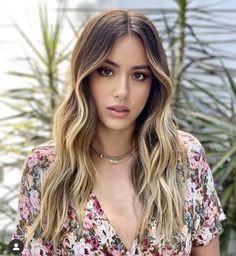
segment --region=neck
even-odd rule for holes
[[[121,131],[114,131],[102,129],[97,129],[97,132],[94,140],[92,144],[95,147],[105,153],[114,156],[119,156],[127,152],[136,145],[131,141],[132,132],[130,131],[123,132]]]

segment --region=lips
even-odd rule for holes
[[[122,105],[114,105],[107,108],[108,109],[113,110],[119,112],[123,112],[123,111],[127,112],[130,111],[126,106]]]

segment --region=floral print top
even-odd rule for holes
[[[49,240],[47,241],[33,238],[27,247],[23,250],[22,255],[44,256],[49,255],[61,255],[65,256],[80,255],[104,255],[108,256],[117,255],[124,255],[128,256],[143,255],[168,256],[172,255],[179,256],[190,256],[192,246],[203,246],[208,244],[214,237],[222,232],[221,222],[225,217],[215,190],[212,175],[203,148],[200,143],[194,136],[187,132],[179,131],[180,136],[183,140],[187,150],[188,158],[188,174],[186,182],[185,209],[184,219],[185,223],[181,233],[175,235],[175,244],[171,245],[156,237],[155,232],[157,223],[154,218],[150,221],[147,228],[148,232],[144,240],[138,244],[136,239],[133,243],[132,248],[129,252],[124,244],[116,233],[114,229],[106,216],[93,191],[91,191],[84,214],[83,226],[79,226],[75,219],[75,210],[71,204],[69,204],[67,216],[59,246],[55,249]],[[26,159],[21,183],[19,199],[19,220],[17,224],[16,230],[12,238],[23,240],[28,228],[34,220],[34,216],[38,214],[40,209],[40,186],[45,173],[55,157],[53,142],[51,141],[38,146],[32,150],[32,154]],[[181,170],[181,162],[178,158],[177,172]]]

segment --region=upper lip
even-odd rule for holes
[[[116,110],[123,111],[129,111],[129,110],[126,106],[122,105],[112,105],[114,106],[109,106],[108,109]]]

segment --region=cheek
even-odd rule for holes
[[[96,101],[96,100],[99,96],[99,89],[98,91],[99,86],[99,82],[94,73],[93,73],[91,74],[90,75],[88,81],[88,85],[90,93],[90,94],[95,101]]]
[[[105,81],[101,79],[99,79],[95,77],[96,78],[91,79],[89,84],[89,88],[91,96],[94,98],[95,102],[101,103],[104,99],[104,98],[108,97],[111,93],[109,89],[109,84]]]
[[[139,101],[141,106],[141,102],[143,106],[145,105],[149,95],[151,86],[148,85],[139,92],[136,98],[137,100],[137,104]]]
[[[97,88],[92,87],[90,87],[91,96],[92,96],[95,102],[96,102],[99,100],[100,94],[99,96],[99,91],[95,89]]]
[[[103,95],[102,96],[102,92],[98,83],[94,82],[96,83],[92,83],[92,81],[89,85],[89,87],[90,93],[95,102],[99,102]]]

